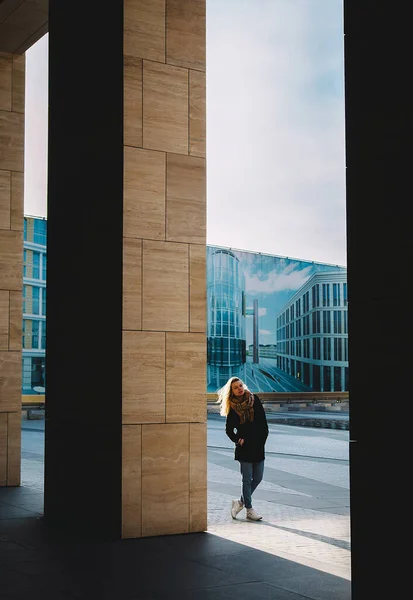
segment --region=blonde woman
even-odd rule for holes
[[[242,380],[237,377],[231,377],[227,382],[218,392],[218,400],[221,416],[226,416],[226,434],[235,445],[235,460],[239,461],[242,480],[242,491],[240,500],[232,500],[231,515],[234,520],[245,506],[247,519],[257,521],[263,518],[252,508],[252,495],[263,478],[265,454],[265,445],[268,435],[268,424],[263,406],[257,394],[252,394]]]

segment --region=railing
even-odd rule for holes
[[[307,406],[320,404],[325,406],[339,404],[347,404],[349,400],[349,391],[336,392],[259,392],[258,394],[264,405],[277,406],[296,404]],[[44,408],[45,398],[45,394],[38,394],[36,395],[22,395],[22,409],[27,411],[27,418],[30,418],[31,410],[35,409]],[[207,404],[209,408],[218,407],[216,403],[217,397],[217,393],[207,393]]]
[[[336,391],[334,392],[259,392],[258,394],[264,405],[265,404],[307,404],[332,404],[348,402],[349,398],[349,391]],[[207,399],[208,405],[213,405],[217,399],[217,394],[207,393]]]
[[[27,419],[30,419],[32,414],[32,410],[37,409],[43,409],[45,404],[45,394],[36,394],[34,395],[22,395],[22,410],[26,410],[27,415]]]

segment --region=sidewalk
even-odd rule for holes
[[[0,550],[0,582],[6,574],[12,591],[20,573],[31,592],[11,598],[33,598],[37,589],[43,598],[49,587],[51,598],[85,598],[92,595],[102,598],[139,598],[150,600],[177,598],[185,600],[263,599],[292,600],[351,600],[348,462],[348,431],[321,431],[313,429],[270,424],[264,480],[254,494],[254,505],[265,518],[259,523],[246,521],[243,510],[235,521],[230,516],[231,500],[239,495],[240,479],[238,464],[233,458],[233,447],[223,431],[223,419],[215,415],[208,419],[208,529],[207,533],[131,540],[109,544],[94,544],[86,550],[83,546],[45,543],[42,521],[42,442],[41,421],[29,421],[24,424],[23,437],[24,487],[12,489],[0,488],[1,535]],[[91,567],[86,588],[78,587],[82,569],[76,558],[88,553],[88,565],[93,556],[97,567]],[[62,554],[72,563],[77,563],[71,578],[60,578],[64,564],[56,558]],[[113,577],[104,586],[106,568]]]

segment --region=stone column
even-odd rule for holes
[[[206,313],[205,82],[205,2],[196,0],[116,0],[108,12],[86,5],[80,18],[76,7],[50,0],[50,82],[47,353],[45,501],[45,520],[91,536],[131,538],[206,530]]]
[[[20,484],[21,409],[22,353],[22,306],[23,254],[23,187],[24,165],[24,115],[25,61],[24,57],[0,52],[0,486],[15,486]]]
[[[206,530],[206,275],[205,268],[206,236],[205,149],[205,0],[125,0],[124,30],[124,132],[123,296],[122,511],[122,537],[133,537]]]

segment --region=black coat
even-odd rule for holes
[[[254,419],[252,422],[248,421],[241,425],[240,418],[236,412],[231,408],[226,419],[226,435],[236,444],[234,459],[243,462],[262,462],[265,458],[265,445],[268,435],[268,426],[265,412],[262,404],[258,396],[254,393]],[[237,443],[240,438],[245,440],[242,446]]]

